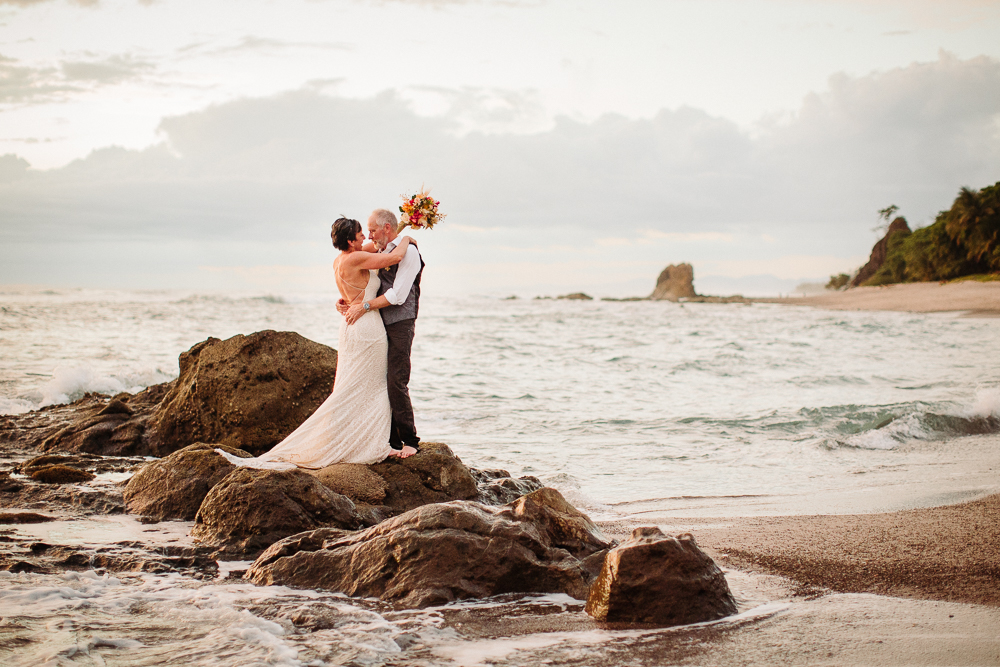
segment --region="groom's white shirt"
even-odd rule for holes
[[[408,296],[413,283],[420,269],[420,258],[418,250],[411,244],[408,248],[403,258],[399,263],[397,272],[392,287],[383,294],[390,304],[397,305],[403,304]],[[383,252],[391,252],[398,244],[398,238],[389,242]]]

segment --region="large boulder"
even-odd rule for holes
[[[210,490],[202,503],[196,516],[192,535],[204,545],[216,548],[227,554],[240,556],[256,553],[285,537],[322,527],[353,529],[360,528],[362,523],[354,505],[349,499],[330,490],[312,475],[300,469],[277,471],[239,467]]]
[[[543,489],[514,504],[498,508],[464,500],[423,506],[356,533],[330,533],[298,535],[275,544],[262,554],[247,572],[247,578],[261,585],[279,584],[307,588],[320,588],[360,597],[376,597],[408,607],[422,607],[461,599],[515,592],[561,592],[583,600],[593,578],[583,560],[600,556],[611,544],[586,517],[570,506],[554,489]]]
[[[210,337],[179,356],[180,373],[147,425],[149,446],[155,455],[163,456],[195,442],[214,442],[245,450],[256,456],[267,451],[294,430],[330,395],[334,383],[337,361],[337,351],[291,332],[262,331],[249,335],[237,335],[225,341]]]
[[[476,498],[479,491],[475,480],[470,471],[446,444],[440,443],[422,442],[418,453],[405,459],[391,458],[368,467],[386,482],[382,504],[396,512],[404,512],[426,504]]]
[[[686,263],[675,265],[669,265],[659,274],[654,290],[649,298],[653,300],[667,300],[675,302],[682,298],[693,298],[697,296],[693,286],[693,265]]]
[[[887,259],[889,238],[898,232],[908,235],[911,231],[905,218],[899,216],[892,221],[888,228],[884,237],[873,246],[869,260],[850,281],[850,287],[861,286],[875,275]]]
[[[237,468],[214,450],[218,448],[240,457],[249,457],[249,453],[223,445],[196,443],[144,466],[128,481],[124,489],[124,501],[128,512],[159,520],[177,519],[182,520],[193,520],[203,500],[215,485]]]
[[[675,538],[664,535],[657,527],[636,528],[629,539],[607,553],[600,573],[590,590],[586,608],[588,614],[600,621],[642,623],[671,626],[715,620],[736,613],[736,605],[723,574],[709,556],[699,549],[693,537],[689,533]]]

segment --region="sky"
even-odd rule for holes
[[[897,0],[592,1],[588,0],[241,0],[0,0],[0,285],[275,292],[332,290],[330,223],[342,214],[364,220],[374,207],[397,208],[401,196],[428,186],[448,217],[434,230],[414,232],[427,262],[425,293],[551,295],[578,291],[618,297],[648,294],[667,263],[691,262],[699,293],[775,294],[861,266],[877,237],[877,210],[894,203],[914,228],[930,224],[964,186],[979,188],[1000,181],[1000,2]]]

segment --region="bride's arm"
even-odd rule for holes
[[[348,258],[353,268],[358,269],[380,269],[397,264],[401,261],[406,252],[410,241],[409,237],[398,237],[399,241],[397,247],[388,253],[375,253],[362,251],[351,253]]]

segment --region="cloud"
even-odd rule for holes
[[[0,0],[0,6],[4,5],[8,5],[22,8],[48,1],[49,0]],[[98,5],[99,0],[69,0],[70,4],[75,4],[84,7],[93,7]]]
[[[255,52],[269,54],[295,49],[324,50],[354,50],[354,45],[342,42],[303,42],[261,37],[254,35],[246,35],[233,44],[221,46],[209,46],[209,42],[199,42],[190,44],[179,49],[178,52],[188,55],[192,54],[214,56],[229,55],[236,53]]]
[[[457,233],[433,232],[443,252],[467,253],[488,246],[486,259],[531,254],[540,262],[592,253],[622,253],[652,264],[696,258],[736,262],[731,271],[765,271],[770,257],[788,264],[787,276],[797,279],[847,269],[843,259],[868,253],[877,210],[894,202],[914,224],[927,224],[938,210],[948,207],[961,185],[980,187],[1000,179],[1000,62],[983,57],[963,61],[942,52],[938,60],[860,77],[832,76],[827,90],[807,95],[800,109],[780,121],[763,121],[752,133],[725,119],[686,106],[637,120],[610,114],[588,123],[559,117],[551,128],[526,134],[467,132],[459,112],[421,116],[398,94],[391,91],[368,99],[344,99],[309,88],[260,99],[242,99],[162,121],[163,144],[140,151],[106,147],[63,168],[39,172],[12,167],[13,178],[0,183],[0,246],[62,240],[141,239],[154,255],[161,240],[195,243],[251,239],[262,244],[316,240],[339,213],[360,217],[376,206],[394,206],[400,195],[424,184],[433,187]],[[231,264],[270,264],[257,256],[253,262],[233,256]],[[0,282],[21,280],[0,271]],[[621,243],[615,239],[640,239],[648,243]]]
[[[154,64],[136,58],[130,54],[110,56],[102,60],[90,61],[65,61],[61,63],[61,68],[66,81],[85,82],[100,84],[114,84],[140,77],[156,68]]]
[[[64,99],[70,94],[83,92],[95,86],[110,85],[141,78],[147,73],[155,69],[155,64],[135,58],[130,54],[121,54],[98,59],[64,61],[57,67],[50,66],[36,67],[15,64],[18,60],[0,56],[0,104],[33,104],[48,103]]]

